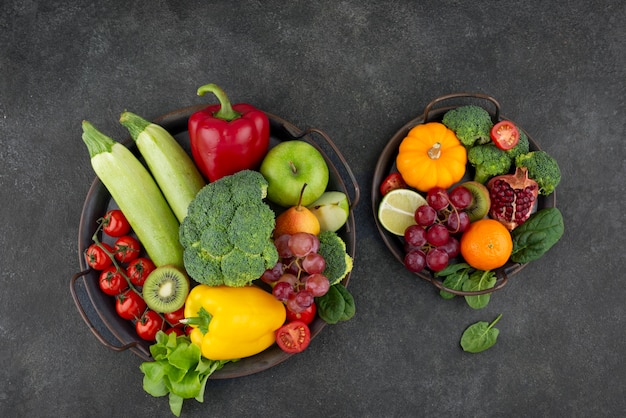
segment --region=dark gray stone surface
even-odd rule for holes
[[[209,82],[220,84],[236,102],[250,102],[299,126],[321,128],[336,141],[358,178],[363,194],[357,209],[357,257],[350,287],[358,305],[355,319],[324,330],[307,351],[267,371],[238,379],[209,381],[203,404],[187,400],[182,416],[325,416],[329,417],[428,416],[545,416],[558,417],[623,416],[626,406],[624,246],[626,154],[625,146],[626,9],[622,1],[455,1],[210,2],[194,1],[6,1],[0,9],[0,127],[1,259],[0,286],[0,409],[6,417],[170,416],[166,398],[155,399],[143,391],[139,358],[132,354],[111,352],[97,341],[80,318],[69,293],[69,279],[78,269],[77,238],[81,209],[94,174],[81,138],[80,120],[87,119],[116,139],[128,136],[116,120],[125,108],[149,118],[203,101],[195,95],[196,87]],[[486,93],[499,99],[504,115],[516,121],[561,163],[563,178],[557,196],[566,224],[565,236],[544,258],[523,270],[481,310],[472,310],[460,300],[443,301],[429,284],[413,277],[394,261],[377,234],[370,204],[371,180],[376,159],[389,138],[407,121],[419,115],[430,100],[444,94],[464,91]],[[478,356],[465,353],[458,347],[461,333],[471,322],[494,319],[501,312],[499,343]]]

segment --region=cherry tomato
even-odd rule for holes
[[[115,266],[109,266],[102,271],[99,277],[99,285],[102,291],[106,294],[114,296],[120,294],[129,287],[128,283],[126,279],[123,275],[123,269],[118,270]]]
[[[130,288],[116,297],[116,311],[120,317],[130,320],[140,318],[147,306],[142,297],[137,293]]]
[[[518,129],[511,121],[504,120],[495,124],[492,128],[490,132],[491,139],[497,147],[503,150],[508,150],[514,148],[518,144],[520,135]]]
[[[303,322],[308,325],[312,322],[315,317],[316,313],[316,307],[315,303],[313,303],[302,312],[296,313],[290,310],[291,309],[286,309],[286,317],[288,322],[296,321],[299,320]]]
[[[182,307],[176,311],[162,314],[165,318],[165,319],[172,327],[176,327],[183,328],[184,324],[180,323],[179,321],[183,319],[184,319],[184,304],[183,307]]]
[[[146,279],[151,272],[157,268],[150,259],[144,257],[140,257],[133,260],[128,264],[127,268],[127,272],[128,276],[133,284],[137,286],[143,286]]]
[[[279,347],[284,351],[288,353],[298,353],[303,351],[309,345],[310,339],[310,330],[307,324],[300,320],[296,320],[285,324],[276,331],[276,341]]]
[[[103,247],[108,251],[112,253],[113,249],[109,244],[103,243],[98,244],[94,243],[88,247],[85,254],[87,263],[90,267],[94,269],[99,271],[103,270],[112,264],[112,261],[110,257],[102,247]]]
[[[129,262],[139,257],[141,247],[139,241],[133,237],[128,235],[120,236],[115,242],[114,247],[114,255],[116,259],[120,262]]]
[[[122,211],[118,209],[112,209],[107,212],[103,217],[102,226],[103,232],[112,237],[119,237],[130,233],[131,227],[128,221]]]
[[[184,336],[185,334],[185,332],[183,328],[179,327],[169,327],[171,328],[167,328],[164,332],[169,335],[169,334],[174,333],[178,336]]]
[[[406,183],[400,173],[395,172],[388,175],[383,181],[380,186],[380,191],[382,196],[386,195],[389,191],[402,188],[406,188],[408,187]]]
[[[159,314],[152,310],[147,310],[135,324],[137,334],[141,338],[148,341],[155,341],[157,332],[163,329],[165,324],[164,320]]]

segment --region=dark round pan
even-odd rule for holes
[[[107,210],[117,207],[107,190],[97,177],[95,178],[88,192],[81,215],[78,238],[78,251],[80,271],[71,278],[70,288],[76,307],[88,327],[100,342],[108,348],[117,351],[130,350],[146,361],[152,360],[149,349],[150,343],[139,338],[136,333],[132,322],[119,317],[115,311],[114,298],[103,293],[98,286],[98,273],[87,266],[84,255],[85,251],[92,242],[92,238],[97,228],[97,220],[105,214]],[[312,144],[322,153],[329,167],[329,181],[328,190],[342,191],[348,196],[350,203],[350,213],[347,223],[337,233],[346,243],[347,251],[354,259],[355,255],[355,223],[353,210],[360,198],[360,191],[356,180],[345,159],[331,139],[321,130],[312,128],[303,131],[280,117],[267,113],[270,123],[271,147],[285,140],[302,139]],[[211,379],[224,379],[244,376],[263,371],[284,361],[292,355],[284,352],[275,344],[262,353],[228,364],[211,375]],[[190,149],[187,122],[190,115],[207,105],[197,105],[177,110],[153,120],[172,134],[190,154]],[[318,317],[310,325],[312,339],[321,332],[326,323]],[[136,148],[130,138],[124,143],[138,155]],[[342,283],[347,286],[350,278],[349,273]],[[87,297],[81,297],[81,293],[86,293]]]

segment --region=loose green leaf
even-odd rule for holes
[[[489,270],[488,271],[476,270],[471,274],[467,280],[463,282],[463,291],[481,291],[494,287],[497,280],[495,273]],[[491,295],[490,293],[489,293],[479,295],[465,296],[465,300],[469,306],[475,309],[481,309],[488,305]]]
[[[168,334],[158,331],[155,344],[150,346],[150,351],[155,360],[151,362],[145,362],[140,365],[140,370],[144,373],[143,386],[145,391],[151,395],[157,397],[169,395],[169,403],[171,411],[175,416],[180,416],[184,399],[194,398],[200,402],[203,402],[205,387],[209,377],[213,372],[223,367],[229,361],[214,361],[203,358],[199,347],[191,342],[187,336],[176,336],[176,334]]]
[[[345,310],[345,300],[340,292],[335,285],[331,286],[326,294],[320,297],[316,298],[318,316],[329,324],[335,324],[341,320]]]
[[[345,303],[343,313],[340,319],[342,321],[348,320],[352,318],[355,314],[356,310],[355,303],[354,299],[352,295],[343,284],[339,283],[334,285],[339,292],[343,298]]]
[[[464,351],[472,353],[478,353],[488,349],[496,343],[499,332],[499,330],[493,326],[499,321],[503,314],[501,314],[490,324],[487,322],[482,321],[471,325],[463,332],[460,343]]]
[[[471,268],[468,264],[464,263],[450,264],[445,268],[434,275],[437,277],[445,277],[442,283],[443,286],[453,290],[462,290],[464,282],[468,279]],[[445,290],[440,290],[440,296],[445,299],[451,299],[456,295]]]
[[[525,263],[536,260],[542,256],[560,239],[564,232],[564,226],[562,214],[556,207],[541,209],[532,215],[521,225],[516,228],[512,231],[513,247],[511,258],[512,262]]]

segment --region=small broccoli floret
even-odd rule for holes
[[[318,253],[323,256],[326,263],[326,267],[323,273],[329,280],[331,285],[338,283],[353,269],[353,259],[347,252],[345,243],[334,231],[323,231],[318,235],[320,243]]]
[[[512,161],[519,155],[525,154],[529,152],[529,139],[525,133],[522,129],[518,127],[519,134],[519,138],[518,143],[515,147],[505,151],[509,157]]]
[[[475,170],[474,180],[483,184],[487,182],[491,177],[507,173],[511,167],[512,161],[507,154],[492,143],[477,145],[469,149],[468,154],[468,160]]]
[[[561,179],[561,174],[559,166],[556,160],[545,151],[534,151],[517,156],[514,163],[518,167],[526,167],[530,178],[536,181],[539,187],[539,193],[543,195],[549,195],[555,190]]]
[[[180,241],[184,248],[184,264],[189,276],[198,282],[212,286],[223,285],[238,287],[248,285],[261,276],[265,269],[273,267],[278,260],[278,254],[271,237],[275,224],[275,214],[263,200],[266,196],[268,183],[260,173],[250,170],[244,170],[211,183],[202,188],[189,205],[187,215],[181,224],[179,232]]]
[[[467,147],[470,147],[477,143],[481,145],[490,141],[490,131],[493,126],[493,122],[489,113],[481,107],[473,105],[467,105],[455,108],[446,112],[443,117],[442,122],[445,126],[454,131],[460,142]]]

